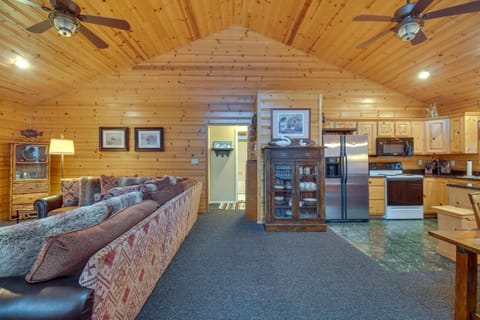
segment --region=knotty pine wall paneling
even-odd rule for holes
[[[204,182],[200,208],[204,211],[208,209],[207,196],[207,159],[208,155],[207,128],[211,124],[234,125],[249,125],[256,108],[257,93],[268,91],[304,91],[321,93],[323,100],[323,109],[327,117],[381,117],[386,118],[423,116],[426,108],[423,103],[402,95],[383,86],[357,76],[300,51],[245,28],[235,26],[192,42],[185,46],[95,81],[79,84],[75,90],[39,104],[32,109],[33,122],[45,131],[47,136],[58,137],[61,133],[75,141],[75,156],[65,156],[65,175],[69,177],[85,175],[116,174],[162,175],[167,174],[192,177]],[[99,152],[98,147],[98,130],[100,126],[124,126],[130,128],[130,152]],[[133,146],[133,128],[142,126],[165,127],[165,152],[135,152]],[[59,159],[52,157],[52,191],[59,183]],[[200,160],[198,165],[191,165],[192,157]]]
[[[25,142],[30,140],[21,135],[20,131],[25,129],[32,128],[30,118],[30,112],[28,107],[10,102],[0,102],[0,221],[4,221],[9,220],[10,200],[10,153],[10,142]],[[45,142],[44,137],[40,137],[36,142]],[[33,128],[38,129],[36,123]]]

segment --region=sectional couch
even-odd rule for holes
[[[0,319],[134,319],[140,310],[197,219],[202,184],[192,179],[180,179],[173,181],[170,177],[170,183],[166,185],[157,179],[157,188],[143,184],[137,190],[108,197],[96,203],[44,218],[7,227],[0,228],[0,254],[7,254],[2,259],[10,262],[4,266],[0,265]],[[80,224],[76,227],[71,227],[75,222]]]

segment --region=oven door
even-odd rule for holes
[[[386,176],[386,198],[387,206],[423,206],[423,177],[399,176]]]

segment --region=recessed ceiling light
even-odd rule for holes
[[[29,68],[30,64],[27,60],[21,57],[19,57],[15,59],[14,63],[17,67],[21,69],[25,69]]]
[[[418,76],[419,79],[426,79],[430,77],[430,72],[428,71],[420,71],[417,76]]]
[[[371,98],[366,98],[362,99],[362,102],[367,104],[371,104],[375,102],[375,100]]]

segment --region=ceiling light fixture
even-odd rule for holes
[[[76,18],[66,13],[56,11],[51,13],[52,17],[50,18],[53,20],[54,26],[58,33],[60,35],[64,37],[70,37],[78,30],[79,26],[80,25],[76,22]]]
[[[420,79],[424,80],[430,77],[430,72],[428,71],[420,71],[417,76]]]
[[[18,57],[14,59],[14,65],[19,68],[22,69],[26,69],[30,67],[30,65],[29,61],[22,57]]]
[[[404,23],[400,24],[398,28],[397,35],[400,38],[404,41],[409,41],[413,40],[418,32],[420,31],[421,25],[418,21],[411,19],[413,20],[407,19]]]

